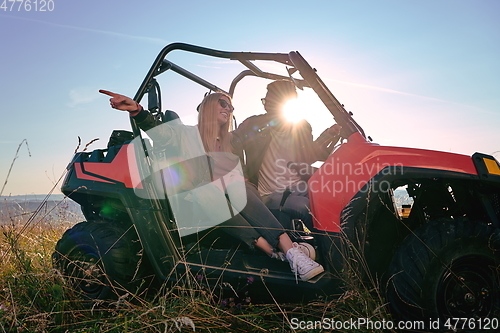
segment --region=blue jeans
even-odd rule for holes
[[[213,221],[225,221],[215,226],[252,247],[259,237],[263,237],[273,248],[277,247],[280,235],[285,232],[283,227],[272,213],[263,203],[256,187],[246,181],[244,186],[238,186],[238,183],[228,184],[226,189],[227,199],[227,204],[231,207],[234,212],[240,212],[232,216],[228,216],[227,209],[224,209],[215,196],[217,190],[212,189],[203,194],[201,194],[195,198],[196,205]],[[246,200],[241,199],[246,193]],[[245,194],[240,192],[245,190]]]
[[[246,182],[245,183],[247,198],[247,203],[240,213],[255,229],[273,248],[276,248],[278,244],[280,235],[286,232],[283,227],[262,201],[259,193],[256,187],[250,183]]]
[[[289,217],[284,226],[286,230],[291,228],[291,219],[301,219],[308,228],[312,228],[312,216],[310,213],[308,191],[294,187],[290,188],[291,192],[284,203],[281,211],[287,214]],[[283,192],[274,192],[270,194],[263,196],[262,200],[267,207],[276,214],[278,214],[283,196]]]

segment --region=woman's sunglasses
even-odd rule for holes
[[[218,100],[221,107],[225,109],[227,108],[231,111],[229,112],[233,112],[234,108],[232,105],[225,100],[224,99],[220,99]]]

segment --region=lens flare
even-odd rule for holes
[[[295,122],[297,122],[303,119],[304,119],[303,114],[304,110],[301,107],[301,105],[298,99],[294,98],[286,102],[284,106],[283,107],[283,113],[285,117],[288,121]]]
[[[173,163],[169,166],[163,169],[162,170],[164,184],[168,192],[176,193],[178,191],[183,188],[188,184],[189,180],[193,178],[192,171],[185,161],[180,160],[176,163]]]

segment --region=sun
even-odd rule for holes
[[[283,109],[283,114],[287,120],[293,122],[297,122],[303,119],[307,118],[307,112],[313,109],[324,107],[319,99],[314,92],[310,91],[302,91],[298,90],[298,97],[291,99],[284,104]]]
[[[288,121],[295,122],[297,122],[303,119],[303,114],[304,110],[302,109],[301,108],[300,102],[298,98],[293,98],[286,102],[284,106],[283,107],[283,113],[285,117]]]

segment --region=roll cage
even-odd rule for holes
[[[335,97],[319,77],[316,72],[296,50],[288,53],[265,53],[243,52],[232,52],[216,50],[183,43],[172,43],[162,49],[147,74],[134,97],[134,100],[140,103],[145,94],[148,94],[148,109],[153,113],[161,117],[161,98],[158,84],[155,79],[159,75],[170,70],[214,92],[224,92],[232,96],[237,85],[244,77],[251,76],[274,80],[282,79],[292,81],[300,89],[307,87],[312,88],[333,116],[336,123],[342,126],[342,137],[349,138],[354,134],[360,139],[366,141],[365,133],[352,117],[352,114],[346,111],[343,106]],[[238,61],[248,69],[241,72],[235,77],[227,91],[166,59],[171,51],[179,50],[213,57]],[[286,65],[289,76],[266,72],[257,67],[252,61],[272,61]],[[131,119],[134,136],[140,136],[140,132],[132,117]],[[298,72],[302,78],[294,78],[292,75]]]

